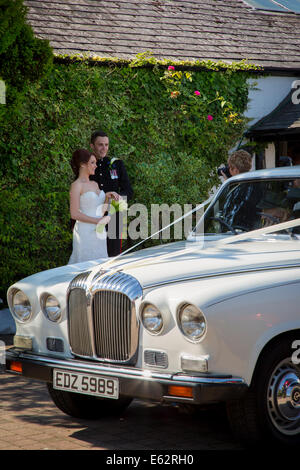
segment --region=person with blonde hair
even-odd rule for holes
[[[231,176],[234,176],[238,174],[250,171],[252,167],[252,158],[250,154],[246,151],[242,149],[241,149],[234,152],[229,156],[228,160],[228,164],[229,172]],[[222,176],[226,179],[229,177],[223,172],[222,171]]]
[[[259,191],[255,191],[253,185],[249,185],[245,184],[238,184],[230,191],[227,199],[224,205],[222,215],[225,222],[232,228],[238,228],[246,231],[255,224],[258,219],[256,204],[259,201],[260,195]],[[228,159],[228,164],[230,175],[233,176],[250,171],[252,167],[252,157],[247,151],[240,149],[231,154]],[[226,175],[223,176],[227,179]]]

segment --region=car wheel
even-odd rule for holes
[[[240,439],[247,443],[275,443],[291,446],[300,445],[300,366],[292,362],[293,351],[291,347],[292,341],[286,341],[275,346],[267,351],[260,360],[255,373],[253,381],[247,393],[242,399],[227,403],[227,413],[233,430]]]
[[[50,396],[55,404],[60,410],[69,415],[76,418],[94,419],[98,419],[104,416],[115,416],[119,415],[128,407],[132,400],[131,398],[121,397],[117,400],[112,399],[100,398],[87,395],[58,390],[53,388],[52,384],[48,383],[47,385]]]

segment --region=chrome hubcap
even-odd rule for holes
[[[267,399],[268,412],[272,422],[281,433],[288,435],[297,435],[300,431],[300,372],[290,360],[291,359],[286,359],[279,364],[274,371],[271,377],[268,388],[268,401]]]

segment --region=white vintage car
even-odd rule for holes
[[[300,442],[300,166],[256,171],[232,177],[223,184],[210,203],[201,220],[186,240],[128,253],[103,263],[91,262],[64,266],[30,276],[12,285],[8,291],[8,303],[17,326],[13,347],[7,353],[7,370],[46,382],[51,396],[57,406],[70,416],[98,418],[108,413],[120,413],[134,398],[195,404],[226,403],[229,419],[239,438],[248,441],[275,441],[292,445]]]

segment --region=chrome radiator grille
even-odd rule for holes
[[[90,336],[90,330],[88,324],[87,315],[82,313],[87,311],[87,300],[86,295],[84,290],[77,288],[72,290],[71,294],[69,297],[69,312],[72,312],[69,316],[69,332],[71,347],[78,355],[85,356],[93,356],[91,337]]]
[[[94,278],[91,285],[87,286],[85,282],[89,273],[85,273],[76,277],[69,286],[68,301],[69,339],[73,353],[80,356],[113,362],[127,362],[133,359],[137,350],[138,342],[138,323],[135,310],[135,299],[143,294],[140,285],[136,279],[124,273],[105,274],[101,273]]]
[[[121,293],[108,291],[100,291],[95,294],[92,307],[94,323],[96,352],[97,356],[107,358],[118,361],[125,361],[129,359],[131,355],[131,325],[132,321],[131,308],[131,301],[127,296]]]

